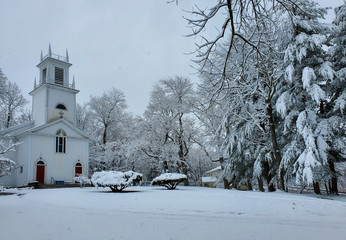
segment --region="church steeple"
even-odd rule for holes
[[[66,48],[66,57],[52,53],[50,44],[49,43],[48,54],[44,56],[41,51],[41,58],[40,63],[36,66],[39,68],[40,76],[38,83],[34,82],[34,90],[30,94],[33,98],[33,119],[35,122],[35,126],[37,126],[57,120],[61,117],[74,124],[75,122],[75,115],[76,95],[79,91],[75,89],[75,80],[70,85],[69,78],[69,69],[72,65],[69,61],[68,51]]]
[[[66,57],[61,56],[56,54],[53,54],[51,48],[51,44],[49,44],[48,53],[47,55],[43,55],[41,50],[41,57],[40,62],[37,66],[40,70],[39,86],[42,84],[47,83],[61,85],[65,87],[70,87],[69,78],[69,68],[73,65],[69,63],[69,57],[67,49],[66,50]]]

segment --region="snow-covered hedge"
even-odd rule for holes
[[[87,184],[91,184],[91,182],[89,178],[83,175],[78,175],[80,176],[74,177],[74,181],[79,182],[80,186],[82,187]]]
[[[174,173],[164,173],[157,177],[152,180],[152,185],[155,185],[164,186],[168,189],[175,189],[179,183],[183,182],[188,177],[184,174]]]
[[[107,187],[111,188],[112,191],[121,191],[127,187],[135,183],[139,183],[142,179],[143,175],[139,173],[131,171],[124,172],[116,171],[102,171],[100,172],[95,172],[92,176],[91,180],[92,184],[98,187],[100,186],[103,187]]]

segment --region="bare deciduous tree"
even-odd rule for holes
[[[91,111],[94,113],[93,116],[102,127],[103,128],[102,139],[102,143],[106,145],[107,139],[107,135],[109,127],[116,123],[117,118],[121,115],[126,107],[126,103],[124,93],[117,89],[113,88],[108,91],[103,93],[101,97],[91,97],[89,104]]]

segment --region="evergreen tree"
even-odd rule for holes
[[[327,38],[329,31],[326,25],[320,23],[318,19],[323,17],[327,10],[316,7],[318,5],[311,1],[298,1],[298,6],[294,10],[291,35],[291,42],[287,48],[285,54],[285,62],[287,66],[285,74],[285,80],[280,87],[281,91],[276,106],[277,111],[280,113],[284,121],[284,132],[286,136],[283,160],[286,170],[286,178],[293,174],[296,174],[296,182],[303,187],[307,185],[313,185],[315,193],[320,193],[320,184],[327,184],[332,175],[330,168],[330,157],[328,152],[332,144],[331,140],[332,129],[327,129],[337,121],[333,118],[325,119],[326,114],[325,107],[330,98],[332,93],[328,91],[334,74],[329,62],[327,52],[324,50],[327,46]],[[293,168],[288,167],[293,163]]]

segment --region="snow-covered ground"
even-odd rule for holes
[[[96,240],[124,239],[173,240],[182,239],[192,240],[209,239],[213,240],[270,239],[315,239],[346,239],[346,203],[342,197],[331,200],[317,198],[310,196],[277,192],[273,193],[245,192],[233,190],[214,189],[193,187],[179,187],[179,190],[168,190],[158,187],[131,187],[126,189],[124,193],[113,193],[107,188],[80,188],[24,190],[19,191],[14,195],[0,195],[0,240],[49,240],[91,239]]]

